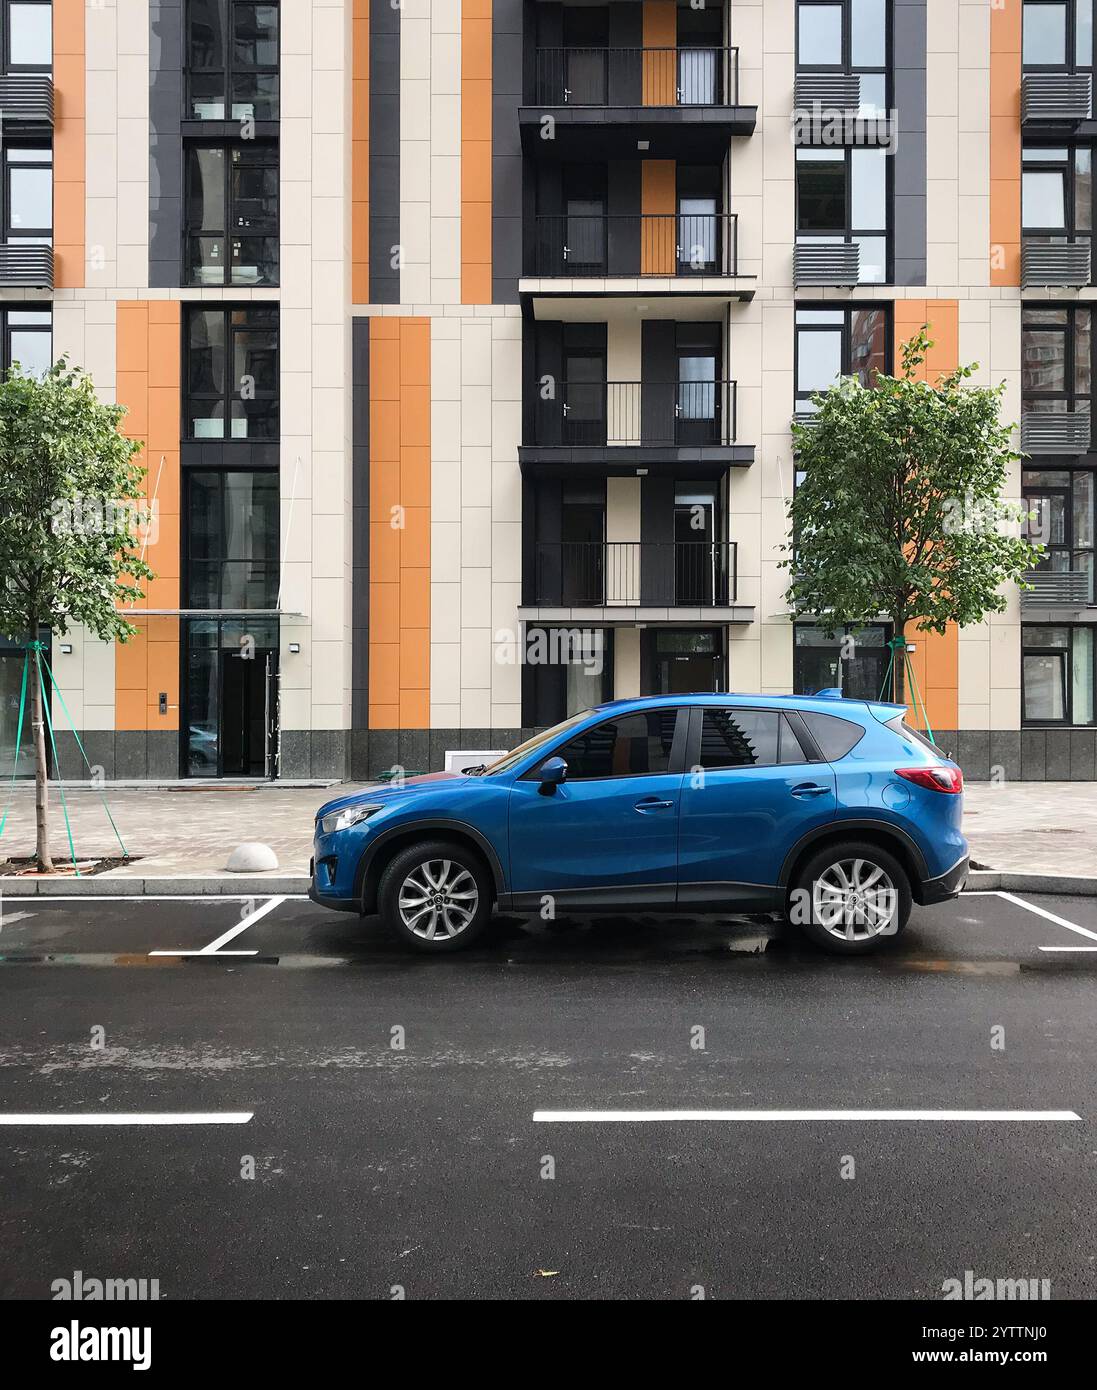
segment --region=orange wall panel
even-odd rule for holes
[[[370,0],[353,0],[352,21],[352,300],[356,305],[369,303],[369,175],[370,129],[369,122]]]
[[[676,163],[672,160],[642,160],[641,211],[644,218],[641,231],[642,273],[671,276],[676,273],[677,247],[676,188]]]
[[[955,730],[958,722],[958,628],[952,623],[943,635],[924,631],[910,623],[905,636],[915,645],[911,662],[931,728],[935,730]],[[920,379],[932,382],[954,371],[959,364],[959,306],[956,300],[898,300],[895,304],[896,365],[898,369],[900,346],[926,323],[933,344],[918,374]],[[921,723],[921,711],[911,712]]]
[[[493,61],[492,0],[461,0],[461,303],[490,303],[492,299],[492,77]]]
[[[677,45],[677,6],[674,0],[644,0],[642,14],[642,43],[645,50],[658,50],[644,53],[642,80],[642,104],[662,106],[675,105],[677,101],[677,56],[674,51]]]
[[[1020,124],[1022,0],[995,0],[990,9],[990,285],[1020,286],[1021,238],[1021,128]]]
[[[54,194],[54,283],[57,288],[81,287],[85,284],[86,196],[86,149],[85,0],[52,0],[53,62],[55,112],[53,140]]]
[[[157,519],[145,556],[156,577],[145,584],[145,598],[137,603],[133,617],[153,609],[177,609],[180,605],[180,481],[181,391],[180,364],[181,307],[178,301],[122,301],[117,304],[116,338],[117,370],[116,398],[129,412],[122,422],[121,431],[144,446],[139,460],[146,470],[145,497],[156,502]],[[177,730],[179,726],[180,619],[158,616],[139,619],[139,633],[127,643],[116,645],[116,728],[120,730]],[[159,713],[159,693],[168,694],[168,713]]]
[[[429,319],[378,317],[370,319],[370,608],[369,719],[371,728],[429,728],[430,682],[430,418],[430,323]]]

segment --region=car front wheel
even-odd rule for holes
[[[905,928],[913,904],[909,879],[900,862],[889,852],[865,841],[833,844],[811,856],[803,866],[789,895],[787,910],[790,921],[801,928],[812,941],[829,952],[846,955],[866,954],[884,946]]]
[[[410,847],[398,853],[384,871],[378,889],[378,908],[382,921],[413,949],[436,954],[460,949],[476,940],[486,925],[491,909],[490,883],[480,859],[460,846],[440,841]]]

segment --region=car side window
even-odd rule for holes
[[[668,772],[677,715],[677,708],[660,708],[621,716],[604,722],[586,730],[557,751],[567,764],[567,782]]]
[[[800,710],[800,714],[825,759],[834,761],[847,755],[864,735],[865,731],[860,725],[836,716]]]
[[[698,764],[702,769],[714,769],[796,763],[808,761],[794,730],[784,715],[777,711],[741,709],[707,709],[703,713]]]

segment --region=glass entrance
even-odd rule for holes
[[[274,619],[241,617],[230,619],[190,620],[186,625],[186,727],[184,731],[184,774],[197,777],[272,777],[276,775],[278,622]]]
[[[655,629],[654,637],[652,694],[681,694],[715,692],[725,689],[722,633],[713,629]]]

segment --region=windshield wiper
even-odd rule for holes
[[[486,770],[486,764],[479,764],[463,768],[462,771],[464,775],[471,776],[481,776]]]

